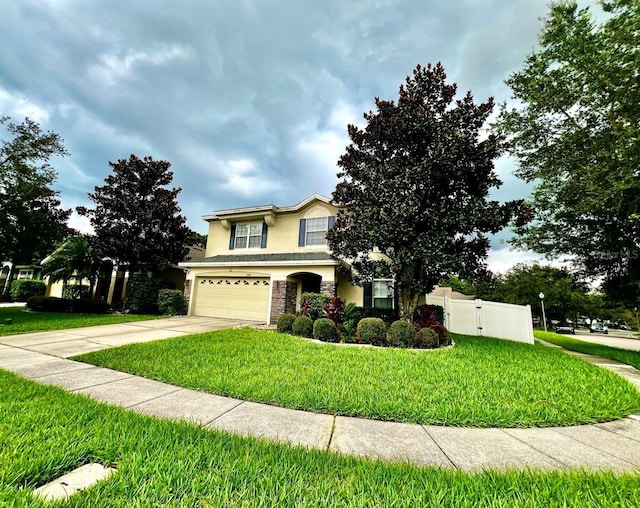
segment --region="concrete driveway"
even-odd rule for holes
[[[205,332],[246,325],[252,325],[261,324],[252,321],[248,321],[192,316],[178,316],[154,320],[53,331],[40,332],[0,337],[0,344],[63,358],[131,343],[145,342],[179,336],[188,334]]]

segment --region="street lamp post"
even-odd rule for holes
[[[541,301],[542,312],[543,318],[544,328],[546,332],[547,330],[547,325],[545,312],[544,303],[544,298],[545,296],[543,292],[539,292],[539,297]]]

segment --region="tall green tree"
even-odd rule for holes
[[[539,294],[544,293],[544,302],[547,318],[561,320],[568,318],[573,319],[582,314],[592,317],[595,310],[589,307],[595,300],[587,295],[587,287],[576,275],[571,273],[566,269],[537,264],[518,264],[508,271],[498,284],[494,294],[499,301],[521,305],[531,305],[533,314],[541,316],[541,305]]]
[[[451,275],[440,283],[440,287],[449,287],[454,291],[466,295],[476,295],[477,292],[473,282],[468,280],[459,278],[457,275]]]
[[[605,0],[600,3],[606,14],[598,23],[589,8],[579,9],[573,1],[552,3],[539,40],[541,46],[527,57],[521,70],[511,75],[506,81],[520,105],[513,109],[503,108],[497,125],[510,140],[512,153],[518,158],[520,166],[516,174],[526,181],[536,183],[530,202],[536,213],[536,220],[516,230],[515,245],[531,249],[549,256],[570,255],[590,275],[604,277],[607,295],[629,304],[637,301],[640,277],[640,83],[640,3],[636,0]]]
[[[485,124],[494,107],[492,99],[476,105],[470,92],[455,101],[456,85],[447,83],[445,69],[439,64],[418,67],[400,88],[398,102],[375,99],[376,111],[364,114],[367,124],[364,128],[348,125],[349,144],[338,162],[340,180],[333,194],[333,201],[345,207],[337,214],[335,226],[327,237],[335,256],[351,260],[355,273],[355,282],[361,284],[376,277],[392,277],[395,281],[401,317],[410,319],[421,295],[430,292],[434,286],[452,273],[465,277],[483,268],[489,245],[486,233],[496,233],[510,221],[520,206],[519,202],[500,203],[487,199],[490,190],[501,184],[494,170],[494,160],[504,152],[503,138],[484,131]]]
[[[43,132],[39,124],[27,118],[20,124],[11,123],[9,117],[0,117],[0,124],[6,136],[0,140],[0,259],[11,261],[15,264],[28,264],[38,262],[48,255],[57,243],[70,233],[67,223],[71,211],[62,209],[58,197],[58,192],[51,188],[57,176],[49,162],[51,158],[68,154],[59,135],[53,132]]]
[[[163,269],[182,260],[187,252],[186,245],[192,242],[192,234],[178,205],[177,198],[181,188],[167,188],[174,178],[168,161],[155,161],[148,156],[141,159],[132,154],[129,159],[121,159],[114,163],[108,162],[114,172],[105,178],[105,185],[97,187],[88,195],[95,204],[95,208],[78,207],[78,213],[88,217],[96,235],[96,248],[101,256],[110,258],[119,264],[127,266],[131,275],[138,270],[150,271]]]
[[[93,290],[98,277],[101,266],[101,260],[87,237],[80,235],[75,235],[63,241],[43,263],[42,274],[49,277],[50,283],[61,281],[66,285],[71,279],[75,278],[81,284],[84,279],[89,280],[89,294],[93,296]]]

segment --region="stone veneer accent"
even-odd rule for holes
[[[286,284],[285,307],[285,312],[295,314],[296,312],[297,295],[298,285],[296,282],[287,281]]]
[[[272,324],[276,324],[277,320],[282,313],[291,313],[295,314],[296,310],[297,290],[297,285],[295,282],[287,281],[272,281],[272,296],[270,320]]]
[[[336,295],[336,285],[334,281],[322,281],[320,285],[320,293],[328,295],[331,297],[335,297]]]

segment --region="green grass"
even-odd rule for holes
[[[607,358],[627,364],[640,370],[640,352],[621,349],[608,346],[583,341],[570,337],[552,332],[536,331],[534,333],[535,337],[560,346],[569,350]]]
[[[415,351],[389,348],[349,347],[313,343],[293,336],[244,328],[194,335],[142,344],[135,344],[78,356],[79,360],[202,391],[309,411],[386,420],[457,426],[493,427],[521,427],[571,425],[616,419],[640,410],[640,393],[627,381],[615,374],[550,348],[480,337],[454,336],[457,345],[451,349],[435,351]]]
[[[22,307],[6,307],[0,309],[0,336],[3,336],[33,332],[59,330],[109,324],[123,323],[154,319],[159,316],[141,315],[99,315],[40,312],[28,312]],[[14,322],[10,325],[2,324],[9,318]]]
[[[632,474],[569,472],[486,472],[471,474],[451,470],[430,468],[422,469],[405,464],[392,464],[335,455],[325,451],[309,451],[201,429],[187,423],[173,423],[144,416],[95,402],[87,398],[25,380],[0,369],[0,506],[31,507],[175,507],[262,506],[307,507],[381,506],[406,507],[428,506],[451,507],[533,507],[548,506],[591,507],[640,506],[640,476]],[[47,503],[31,495],[33,489],[83,464],[95,461],[116,467],[117,474],[63,502]]]

